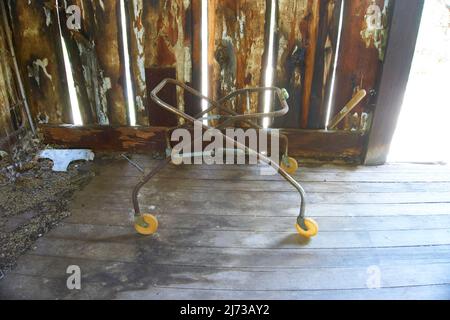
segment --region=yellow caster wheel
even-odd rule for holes
[[[293,157],[288,157],[286,162],[285,159],[282,159],[280,166],[281,168],[289,174],[293,174],[297,171],[298,167],[298,163],[297,163],[296,159],[292,158]]]
[[[137,232],[142,235],[149,235],[153,234],[157,231],[158,227],[158,222],[157,218],[153,215],[149,214],[143,214],[135,219],[134,227]]]
[[[302,229],[297,222],[296,226],[297,232],[301,235],[307,238],[310,238],[316,236],[318,232],[318,226],[317,222],[312,219],[308,218],[305,218],[304,221],[305,227],[306,225],[307,230]]]

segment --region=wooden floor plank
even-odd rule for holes
[[[365,248],[316,249],[310,248],[277,250],[266,248],[210,248],[197,246],[187,247],[172,246],[166,243],[139,241],[135,243],[108,242],[51,238],[39,239],[39,244],[29,255],[34,256],[44,256],[114,262],[141,263],[150,263],[164,266],[169,265],[215,267],[238,269],[288,269],[354,267],[365,267],[373,265],[386,266],[393,266],[439,263],[450,263],[450,246],[446,245],[440,246]],[[25,268],[30,267],[25,264]]]
[[[273,217],[249,216],[209,215],[205,214],[201,216],[192,214],[185,214],[181,215],[171,214],[161,214],[157,216],[161,230],[168,229],[191,229],[200,232],[204,230],[258,231],[261,232],[282,231],[291,230],[295,220],[294,216]],[[312,217],[319,223],[321,232],[340,231],[365,231],[398,230],[417,230],[450,229],[450,214],[448,215],[429,215],[417,216],[413,219],[409,216],[363,217]],[[77,224],[89,222],[89,224],[98,225],[131,226],[134,220],[133,216],[124,211],[118,210],[110,210],[106,211],[91,209],[73,209],[72,216],[65,220],[66,223],[73,223]]]
[[[19,259],[17,268],[0,283],[0,298],[53,298],[66,299],[107,298],[185,298],[219,299],[227,297],[245,299],[334,299],[450,299],[450,171],[447,166],[409,164],[378,167],[301,167],[295,178],[303,184],[308,194],[307,215],[319,221],[320,234],[309,242],[296,234],[294,224],[299,208],[299,196],[281,177],[260,175],[261,166],[170,166],[143,188],[139,198],[142,209],[158,216],[160,227],[156,235],[148,237],[138,236],[132,227],[133,217],[131,189],[142,175],[125,160],[111,161],[101,160],[96,166],[98,174],[89,185],[77,193],[70,206],[72,215],[36,243],[33,249]],[[83,291],[70,292],[66,286],[66,267],[72,264],[81,266]],[[381,289],[371,290],[367,288],[368,268],[380,269]],[[149,169],[159,162],[139,155],[133,158]]]
[[[411,172],[385,172],[379,173],[375,172],[371,173],[347,172],[309,172],[300,170],[294,176],[298,181],[309,182],[324,182],[328,181],[341,182],[442,182],[450,182],[450,172]],[[158,173],[158,177],[165,178],[175,177],[186,179],[195,179],[220,180],[227,179],[231,181],[236,180],[259,181],[277,181],[282,179],[279,175],[267,170],[253,167],[244,167],[237,169],[231,169],[226,165],[221,169],[213,169],[208,166],[185,165],[179,166],[170,165]],[[131,165],[117,165],[102,172],[103,175],[111,177],[140,177],[142,174]]]
[[[240,208],[243,210],[250,208],[276,207],[281,209],[290,208],[299,204],[300,198],[298,193],[287,193],[259,192],[256,194],[250,191],[238,191],[212,192],[192,190],[186,189],[187,190],[162,191],[152,185],[148,185],[140,191],[140,198],[149,198],[158,203],[162,203],[169,208],[185,203],[195,208],[196,204],[207,203],[215,204],[219,207],[232,208]],[[409,192],[387,193],[317,193],[309,192],[306,199],[307,203],[316,204],[397,204],[420,203],[450,203],[450,192]],[[111,190],[107,193],[96,193],[91,189],[86,189],[84,197],[87,201],[101,198],[108,202],[119,201],[130,197],[131,190],[127,189],[117,189]]]
[[[415,172],[429,172],[433,173],[442,172],[450,172],[450,165],[443,163],[390,163],[380,166],[366,166],[344,165],[339,165],[319,163],[315,164],[309,163],[303,163],[300,159],[299,162],[300,170],[304,170],[310,172],[353,172],[364,173],[375,172],[379,173],[388,172],[393,172],[397,173],[402,172],[406,172],[410,173]],[[155,166],[160,160],[154,159],[153,157],[145,155],[128,155],[132,160],[142,166],[149,168]],[[241,169],[250,166],[266,166],[262,163],[258,165],[233,165],[227,166],[231,169]],[[209,167],[214,169],[223,168],[223,165],[200,166],[199,168],[207,168]],[[127,160],[121,159],[116,162],[118,163],[128,165]]]
[[[288,300],[339,299],[361,300],[366,299],[407,299],[416,300],[420,299],[437,300],[435,299],[446,300],[450,298],[450,284],[440,285],[413,286],[375,289],[331,290],[273,291],[263,290],[220,290],[208,289],[202,290],[170,287],[151,285],[145,290],[141,287],[137,289],[126,290],[126,286],[119,287],[119,291],[114,291],[102,283],[86,283],[81,290],[68,291],[65,283],[66,279],[52,279],[20,275],[11,275],[2,285],[4,290],[0,292],[0,299],[90,299],[94,298],[103,299],[113,298],[124,299],[164,299],[191,300],[195,299],[204,300],[218,300],[222,299],[235,300],[269,300],[284,299]]]
[[[287,181],[273,181],[269,183],[262,181],[216,180],[212,184],[210,180],[190,179],[191,180],[174,177],[168,178],[161,178],[155,177],[145,186],[152,186],[162,192],[182,190],[186,189],[197,191],[215,191],[219,192],[232,191],[273,192],[290,192],[295,193],[297,192]],[[450,182],[422,182],[384,183],[372,182],[358,183],[336,182],[299,182],[308,193],[375,193],[430,192],[450,192]],[[90,184],[86,190],[103,190],[108,187],[110,189],[131,190],[140,180],[136,177],[135,179],[119,180],[114,177],[101,176]]]
[[[306,210],[307,216],[318,217],[343,217],[402,216],[433,215],[450,215],[450,203],[414,203],[398,204],[394,203],[388,204],[340,204],[308,203]],[[293,206],[283,209],[278,207],[276,211],[271,207],[261,207],[255,208],[243,207],[243,209],[230,207],[215,203],[208,202],[196,203],[196,207],[190,206],[188,202],[173,204],[169,207],[164,201],[159,203],[152,197],[140,197],[139,201],[142,211],[152,213],[164,215],[169,214],[183,215],[187,214],[202,215],[252,216],[269,217],[296,217],[299,213],[299,207]],[[107,199],[100,197],[83,197],[70,206],[74,209],[87,210],[94,208],[101,211],[110,212],[121,212],[126,213],[131,216],[133,214],[131,197],[120,199]]]
[[[445,245],[450,244],[450,229],[421,230],[409,231],[411,230],[344,232],[325,232],[310,241],[298,236],[293,226],[292,231],[278,232],[222,231],[224,230],[204,231],[200,233],[195,230],[175,230],[171,229],[161,230],[158,235],[147,241],[150,246],[153,241],[176,246],[196,246],[222,248],[255,248],[292,249],[305,247],[320,249],[386,247],[418,246],[423,245]],[[75,239],[84,239],[94,241],[106,241],[127,243],[133,243],[139,237],[131,227],[109,226],[82,224],[67,224],[63,223],[46,236],[50,238]]]
[[[368,287],[368,268],[377,267],[380,273],[380,288],[387,288],[407,286],[440,285],[450,283],[449,263],[391,266],[344,267],[338,268],[311,268],[278,270],[258,269],[229,269],[218,267],[165,266],[164,269],[151,263],[144,264],[108,262],[103,262],[92,260],[86,260],[48,257],[34,257],[34,259],[29,259],[27,263],[33,263],[37,266],[31,270],[24,269],[15,271],[15,273],[30,276],[38,276],[52,279],[60,279],[66,277],[65,271],[69,265],[78,265],[82,271],[83,277],[82,282],[94,282],[101,283],[107,276],[108,286],[115,287],[121,283],[125,286],[133,287],[136,282],[148,282],[148,278],[153,278],[154,285],[187,289],[242,290],[294,291],[301,290],[311,290],[364,289]]]

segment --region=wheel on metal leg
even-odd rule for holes
[[[283,158],[280,164],[280,167],[289,174],[293,174],[297,171],[298,167],[298,163],[297,160],[291,157],[283,157]]]
[[[309,238],[316,236],[318,232],[318,225],[316,221],[310,218],[305,218],[304,221],[304,225],[306,228],[306,230],[297,223],[296,226],[297,232],[302,236]]]
[[[158,228],[158,221],[156,217],[154,215],[150,214],[143,214],[135,218],[134,226],[136,231],[140,234],[143,235],[150,235],[156,233],[156,232]]]

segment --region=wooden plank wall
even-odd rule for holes
[[[274,85],[286,88],[290,94],[289,104],[291,109],[288,115],[274,122],[273,126],[282,128],[325,129],[328,99],[333,100],[331,116],[338,112],[359,87],[376,94],[382,64],[384,46],[387,39],[392,0],[361,0],[355,1],[329,0],[219,0],[208,1],[208,13],[209,49],[208,53],[210,94],[215,100],[235,89],[263,85],[267,61],[272,4],[275,10],[274,63]],[[171,75],[200,89],[201,67],[201,0],[125,0],[132,83],[138,125],[171,125],[178,120],[166,113],[148,99],[149,92],[164,76]],[[59,13],[63,34],[70,58],[84,124],[125,125],[129,123],[127,105],[120,10],[120,1],[60,0]],[[53,124],[72,123],[71,114],[57,20],[58,13],[52,0],[27,1],[9,0],[14,39],[33,114],[38,121]],[[172,97],[179,108],[193,114],[200,110],[199,102],[172,87],[164,95]],[[335,93],[331,98],[331,82],[336,54],[341,8],[342,4],[344,12],[343,26],[337,67]],[[73,12],[65,13],[74,4],[81,10],[80,30],[68,30],[66,22]],[[377,22],[372,15],[376,10],[375,3],[381,9],[382,17],[380,23],[383,29],[375,32],[367,28],[369,22]],[[262,109],[262,100],[253,96],[249,111],[241,105],[232,106],[238,111],[254,112]],[[373,112],[369,96],[355,112]]]
[[[210,95],[216,100],[235,89],[264,85],[269,49],[271,12],[273,8],[275,17],[274,36],[274,85],[288,89],[290,110],[287,116],[276,120],[271,126],[286,129],[325,129],[328,100],[332,101],[331,116],[337,113],[359,88],[371,93],[356,110],[356,125],[354,115],[349,115],[339,129],[358,129],[363,113],[373,114],[380,76],[383,67],[384,49],[388,38],[391,14],[394,0],[296,0],[209,0],[208,5],[208,59]],[[56,0],[41,0],[29,1],[7,0],[9,15],[20,69],[34,120],[38,123],[56,125],[73,123],[61,45],[58,17],[70,60],[82,117],[85,125],[128,126],[130,122],[125,81],[125,60],[123,49],[120,1],[64,0],[56,8]],[[124,0],[130,58],[130,70],[138,125],[161,127],[178,124],[179,120],[150,101],[149,93],[160,80],[169,76],[189,84],[199,90],[202,75],[201,58],[201,0]],[[170,87],[162,93],[163,98],[192,115],[201,110],[200,102],[179,90]],[[232,107],[239,112],[254,112],[263,110],[263,99],[253,96],[248,111],[245,104],[237,100]],[[79,29],[71,30],[65,25],[73,13],[70,9],[73,5],[80,9],[81,19]],[[331,87],[335,56],[338,55],[334,92]],[[339,48],[338,42],[341,8],[343,12],[342,29]],[[377,11],[382,19],[374,18]],[[1,118],[9,117],[2,111]],[[378,29],[370,29],[374,24]]]

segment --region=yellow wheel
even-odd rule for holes
[[[297,232],[301,235],[305,237],[310,238],[316,236],[318,232],[318,226],[317,222],[312,219],[308,218],[307,217],[304,221],[305,227],[306,225],[307,230],[305,230],[298,225],[298,222],[296,225]]]
[[[289,174],[293,174],[297,171],[298,167],[298,163],[297,163],[296,159],[292,158],[293,157],[288,157],[287,160],[287,164],[285,160],[286,159],[282,159],[280,166],[281,168]]]
[[[157,231],[158,227],[158,222],[157,218],[153,215],[149,214],[143,214],[135,219],[134,227],[137,232],[142,235],[149,235],[153,234]]]

